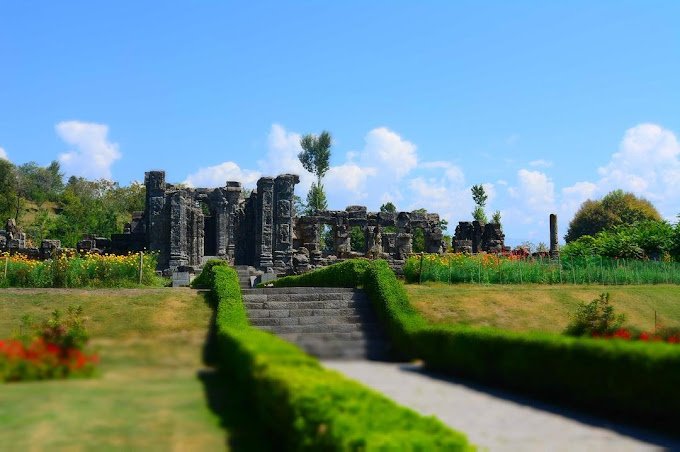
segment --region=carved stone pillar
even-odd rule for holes
[[[257,189],[256,222],[255,251],[255,263],[258,268],[265,269],[273,267],[273,236],[274,220],[273,215],[274,205],[274,179],[270,177],[263,177],[258,180]]]
[[[299,176],[290,174],[285,174],[277,177],[274,182],[274,195],[275,209],[274,224],[275,230],[273,250],[274,250],[273,258],[275,267],[281,271],[285,271],[292,267],[292,253],[293,227],[295,212],[293,203],[294,201],[294,187],[299,181]]]
[[[550,214],[549,220],[550,226],[550,256],[553,258],[557,258],[559,255],[558,231],[557,222],[557,218],[556,214]]]
[[[158,269],[168,268],[169,250],[168,244],[169,230],[166,205],[166,194],[165,171],[151,171],[145,173],[146,203],[144,216],[146,225],[146,247],[151,251],[159,253],[158,258]]]
[[[235,230],[237,226],[239,201],[240,199],[242,188],[239,182],[228,181],[226,187],[227,215],[227,234],[226,257],[230,262],[234,262],[236,253]]]
[[[170,198],[170,252],[169,267],[174,270],[176,267],[188,264],[187,222],[187,209],[185,196],[182,191],[177,191],[172,194]]]
[[[214,217],[215,215],[215,235],[216,253],[218,257],[225,258],[227,254],[228,238],[228,203],[220,190],[216,190],[215,197],[216,195]]]

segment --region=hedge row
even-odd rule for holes
[[[236,272],[227,266],[215,265],[207,269],[209,275],[201,276],[203,284],[208,284],[216,307],[216,331],[219,350],[218,366],[232,375],[238,391],[245,391],[257,410],[260,425],[278,449],[368,450],[381,449],[420,450],[467,450],[472,449],[464,435],[450,430],[435,418],[421,416],[410,410],[399,406],[383,396],[335,372],[324,369],[316,359],[307,355],[295,346],[268,333],[249,326],[247,315],[242,301]]]
[[[642,420],[649,424],[671,428],[680,420],[680,392],[677,388],[680,381],[680,346],[660,343],[649,343],[569,337],[553,334],[529,333],[516,333],[489,328],[478,328],[460,325],[430,325],[410,304],[402,284],[384,261],[376,261],[368,265],[362,262],[342,262],[343,274],[353,273],[345,267],[355,265],[356,278],[354,285],[364,287],[384,323],[395,346],[409,357],[422,359],[429,368],[515,389],[604,413]],[[309,281],[320,282],[313,272],[295,278],[304,286]],[[334,266],[323,268],[324,275],[329,275],[328,285],[334,285],[337,278],[333,276]]]

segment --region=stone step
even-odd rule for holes
[[[307,353],[318,357],[322,359],[374,359],[378,360],[385,359],[388,354],[389,348],[386,346],[376,346],[361,344],[337,344],[339,343],[328,344],[302,343],[297,345]]]
[[[285,325],[289,326],[294,325],[324,325],[347,324],[362,324],[362,316],[356,315],[345,315],[341,316],[335,315],[317,315],[313,316],[300,316],[284,318],[269,317],[259,318],[253,318],[250,323],[255,326],[281,326]]]
[[[266,288],[253,288],[242,292],[244,296],[252,294],[304,294],[327,293],[364,293],[361,290],[353,288],[308,287],[295,287],[285,288],[287,287],[273,288],[268,287]]]
[[[258,306],[261,303],[247,303],[248,314],[252,317],[279,317],[300,316],[329,315],[340,314],[332,311],[340,310],[344,313],[348,313],[347,309],[352,309],[359,313],[363,308],[364,312],[368,311],[369,305],[364,303],[360,303],[353,301],[328,301],[306,302],[293,303],[289,302],[270,302],[262,303]],[[270,305],[268,309],[265,304]]]
[[[337,302],[246,302],[245,306],[248,312],[259,310],[275,311],[276,310],[288,310],[291,316],[315,316],[319,315],[323,316],[330,315],[361,315],[365,318],[371,318],[375,316],[369,303],[341,302],[348,305],[345,307],[337,307]],[[267,317],[267,315],[254,313],[252,317]],[[332,304],[333,307],[322,307],[328,304]]]
[[[348,293],[325,293],[315,294],[303,293],[301,294],[251,294],[243,295],[243,301],[247,303],[255,303],[274,302],[278,301],[283,302],[293,302],[302,303],[310,301],[353,301],[359,303],[369,303],[368,297],[364,295]]]
[[[332,333],[340,333],[363,332],[369,330],[377,330],[377,325],[363,324],[347,324],[321,325],[315,324],[317,325],[292,325],[270,326],[261,326],[258,328],[278,334],[287,333],[323,333],[327,332]]]
[[[320,333],[308,332],[287,332],[279,333],[276,335],[285,340],[296,343],[305,341],[324,342],[338,342],[362,340],[368,340],[372,341],[385,342],[383,334],[380,330],[371,330],[367,331],[339,332],[328,332],[328,331]]]

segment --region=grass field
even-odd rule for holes
[[[656,310],[659,322],[666,326],[680,326],[680,287],[676,285],[607,286],[583,285],[493,285],[485,286],[465,284],[450,285],[439,283],[428,283],[420,285],[410,283],[405,286],[413,305],[431,321],[437,323],[461,323],[479,326],[488,326],[517,331],[538,331],[563,332],[579,301],[589,302],[603,292],[609,292],[616,311],[626,315],[628,324],[647,331],[654,331],[654,311]]]
[[[52,289],[0,289],[0,337],[7,337],[15,330],[22,315],[29,314],[45,319],[52,310],[74,304],[83,305],[93,347],[101,356],[101,376],[94,379],[4,384],[0,389],[0,450],[49,450],[66,448],[70,450],[111,449],[160,450],[224,450],[230,441],[220,424],[224,422],[209,406],[224,416],[224,410],[235,409],[210,402],[211,396],[226,389],[216,387],[220,380],[202,365],[202,352],[212,311],[201,295],[191,290],[163,289],[84,290]]]

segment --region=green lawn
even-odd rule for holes
[[[560,332],[564,330],[579,301],[589,302],[603,292],[609,292],[615,311],[626,314],[627,324],[649,331],[654,330],[654,312],[657,312],[658,321],[665,326],[680,326],[680,285],[605,286],[585,285],[494,285],[484,286],[465,284],[450,285],[439,283],[426,283],[421,285],[409,284],[405,286],[413,305],[429,320],[436,323],[462,323],[480,326],[488,326],[517,331],[539,331]]]
[[[206,394],[215,394],[215,385],[222,381],[202,365],[202,349],[206,338],[211,312],[202,295],[187,289],[126,289],[120,290],[0,289],[0,338],[9,336],[18,327],[21,316],[28,313],[42,319],[55,309],[74,304],[83,305],[92,346],[101,356],[101,376],[93,379],[0,384],[0,450],[51,450],[55,449],[92,450],[129,449],[142,450],[224,450],[232,440],[221,426],[224,420],[210,409]],[[226,388],[217,388],[223,397]]]

